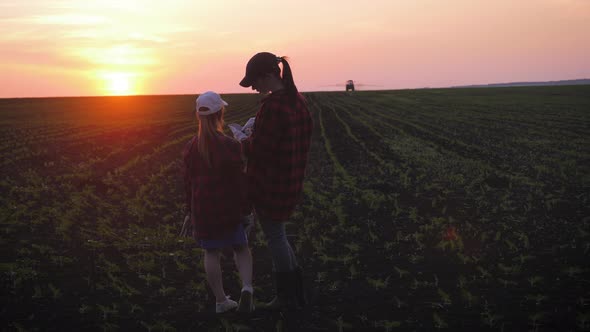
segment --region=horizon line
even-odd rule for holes
[[[473,88],[498,88],[536,86],[552,86],[550,83],[585,81],[589,83],[575,84],[570,85],[590,85],[590,78],[579,78],[577,79],[554,80],[548,81],[519,81],[511,82],[489,83],[446,86],[430,86],[410,88],[395,88],[373,89],[357,89],[355,92],[386,91],[413,90],[438,89],[450,89]],[[39,99],[62,98],[91,98],[114,97],[144,97],[167,96],[190,96],[188,95],[198,96],[198,93],[173,93],[169,94],[140,94],[118,95],[72,95],[50,96],[24,96],[12,97],[0,97],[0,100],[13,99]],[[336,89],[332,90],[327,90],[299,91],[301,93],[341,92],[347,92],[346,90],[340,89]],[[250,94],[255,95],[260,94],[253,92],[217,92],[221,95],[235,95]],[[553,86],[559,85],[566,86],[570,84],[554,84]],[[514,85],[512,86],[499,86],[501,85]],[[539,85],[540,83],[544,83],[544,85]]]

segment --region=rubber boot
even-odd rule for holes
[[[287,272],[273,272],[275,284],[276,294],[273,300],[268,303],[264,304],[260,309],[273,310],[291,310],[296,309],[297,305],[296,292],[295,294],[296,288],[295,287],[296,283],[294,270]]]
[[[253,312],[255,308],[254,301],[252,293],[246,290],[243,290],[240,297],[238,306],[237,311],[243,313],[249,313]]]
[[[307,293],[304,280],[303,271],[301,267],[297,267],[294,272],[295,286],[295,295],[297,303],[298,306],[302,308],[306,306],[308,304]]]

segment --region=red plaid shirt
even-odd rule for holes
[[[211,167],[207,166],[198,152],[197,143],[197,135],[186,144],[183,152],[184,166],[184,178],[186,197],[186,207],[190,212],[193,229],[193,237],[200,239],[219,239],[235,230],[236,226],[241,222],[242,213],[246,196],[245,189],[246,179],[243,169],[243,162],[241,158],[240,143],[224,135],[218,135],[211,143],[210,149],[211,155]]]
[[[283,90],[272,94],[262,100],[262,105],[256,116],[254,131],[250,137],[242,141],[242,151],[248,159],[247,175],[248,179],[249,196],[259,217],[263,220],[280,222],[288,219],[292,213],[301,196],[306,165],[311,141],[312,127],[312,120],[303,96],[299,93],[293,101]]]

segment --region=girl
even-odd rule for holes
[[[216,313],[222,313],[236,308],[242,312],[251,312],[254,308],[252,294],[252,259],[242,222],[243,212],[245,208],[245,197],[244,193],[245,177],[239,142],[223,134],[223,116],[227,103],[215,92],[209,91],[200,95],[196,101],[196,116],[199,125],[198,134],[189,141],[183,152],[187,211],[192,225],[192,235],[205,251],[204,266],[208,283],[216,299]],[[220,262],[221,249],[232,246],[234,253],[234,260],[243,284],[239,304],[229,298],[224,292]]]

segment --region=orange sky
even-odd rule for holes
[[[388,89],[434,87],[501,82],[558,80],[590,77],[590,0],[483,0],[289,1],[257,1],[247,0],[225,1],[132,1],[128,0],[96,1],[3,0],[0,5],[0,97],[100,95],[121,94],[196,94],[210,89],[223,93],[252,91],[239,86],[247,60],[256,52],[267,51],[290,57],[296,83],[301,91],[340,90],[347,79],[353,79],[367,89]]]

